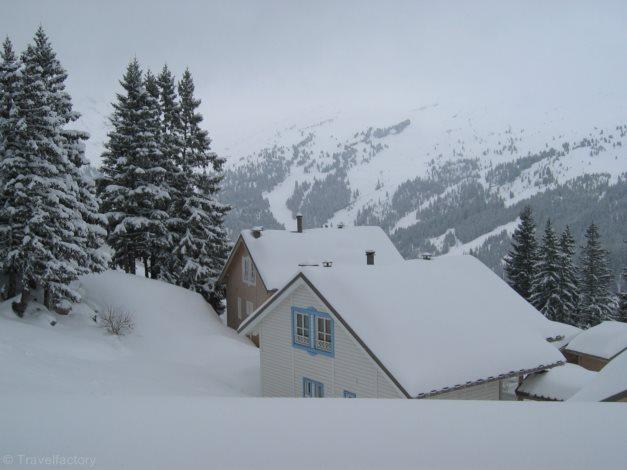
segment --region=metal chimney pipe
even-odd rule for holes
[[[374,265],[374,261],[375,251],[373,250],[367,250],[366,253],[366,257],[367,265]]]
[[[303,231],[303,215],[299,213],[299,214],[296,215],[297,225],[297,231],[298,233],[302,233]]]

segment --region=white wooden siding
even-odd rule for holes
[[[444,399],[467,400],[499,400],[500,390],[500,381],[493,381],[449,392],[444,393],[430,397],[433,399]]]
[[[386,375],[310,289],[306,285],[302,285],[278,304],[276,308],[260,324],[260,343],[262,395],[268,397],[302,397],[303,376],[323,384],[325,397],[344,397],[344,391],[350,391],[363,398],[403,398],[402,394]],[[310,307],[330,314],[334,319],[334,358],[319,354],[314,355],[292,346],[292,325],[291,306]]]
[[[302,397],[303,377],[323,383],[325,397],[344,397],[344,391],[354,392],[358,398],[403,398],[404,396],[383,370],[376,363],[324,305],[313,291],[303,283],[280,302],[262,321],[258,329],[260,333],[260,343],[262,394],[265,397]],[[306,307],[313,307],[317,310],[330,314],[334,319],[334,358],[319,354],[314,355],[292,346],[292,325],[291,306]],[[458,399],[499,400],[499,382],[495,381],[435,396],[434,399]]]

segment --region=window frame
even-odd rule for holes
[[[243,319],[242,312],[243,312],[242,307],[242,301],[241,297],[238,296],[237,299],[237,318],[238,320],[242,320]]]
[[[242,281],[246,284],[250,286],[256,286],[256,275],[253,262],[251,257],[245,254],[242,258]]]
[[[302,388],[302,398],[325,398],[324,391],[324,383],[305,377],[303,377]],[[311,394],[307,396],[306,391],[309,385],[311,389]],[[320,395],[316,395],[316,391],[320,391]]]
[[[254,311],[254,305],[252,301],[250,301],[246,300],[245,307],[245,316],[246,318],[250,316]]]
[[[334,357],[334,320],[328,313],[319,311],[312,307],[304,307],[291,306],[292,320],[292,343],[293,347],[307,351],[310,355],[315,355],[319,354]],[[322,334],[328,335],[329,339],[327,347],[322,347],[317,344],[318,340],[318,319],[322,319],[329,328],[329,329]],[[303,341],[303,335],[297,334],[302,327],[298,325],[300,318],[307,318],[307,329],[309,334],[307,341]]]

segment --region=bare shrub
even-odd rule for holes
[[[108,307],[105,312],[100,318],[101,325],[111,334],[121,336],[133,330],[135,325],[133,317],[131,313],[118,308]]]

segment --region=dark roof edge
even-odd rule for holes
[[[468,381],[464,384],[459,384],[457,385],[419,394],[415,397],[420,399],[433,397],[434,396],[449,392],[463,389],[477,385],[501,380],[521,375],[522,374],[528,374],[548,369],[565,364],[565,361],[559,361],[546,365],[540,364],[539,366],[529,369],[522,369],[518,371],[512,371],[483,379],[479,379],[472,381]]]
[[[623,391],[618,393],[610,396],[600,401],[603,402],[615,402],[627,397],[627,389]]]

